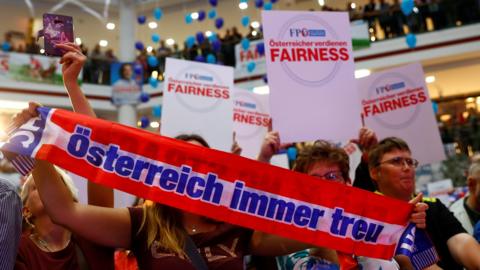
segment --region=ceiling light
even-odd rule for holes
[[[262,95],[265,95],[269,94],[269,86],[267,85],[262,86],[254,87],[253,90],[254,93]]]
[[[175,40],[171,38],[169,38],[166,40],[166,44],[170,46],[174,45],[175,44]]]
[[[260,23],[257,21],[253,21],[251,24],[252,27],[255,28],[259,28],[260,27]]]
[[[471,103],[475,102],[475,98],[473,97],[469,97],[466,99],[466,103]]]
[[[323,7],[325,4],[325,0],[318,0],[318,4]]]
[[[42,47],[42,49],[40,49],[40,53],[43,54],[45,53],[45,51]]]
[[[105,47],[108,46],[108,41],[106,40],[101,40],[100,39],[99,44],[101,47]]]
[[[242,10],[244,10],[248,8],[248,3],[246,2],[240,2],[239,4],[239,8]]]
[[[352,2],[350,5],[351,9],[355,9],[356,8],[356,4]]]
[[[194,13],[190,13],[192,14],[190,15],[193,20],[197,20],[199,17],[199,13],[197,12],[192,12]]]
[[[81,38],[77,37],[76,39],[75,37],[75,42],[77,45],[81,45],[82,43],[82,42]]]
[[[150,52],[149,53],[153,51],[153,47],[152,46],[148,46],[146,50],[148,51],[146,52]]]
[[[106,24],[106,28],[109,30],[114,30],[115,28],[115,24],[111,22],[110,22]]]
[[[257,34],[257,31],[253,30],[255,31],[252,31],[252,36],[255,36],[253,37],[257,36],[258,32]]]
[[[372,72],[368,69],[358,69],[360,70],[355,70],[355,78],[357,79],[366,77],[370,75],[371,73]]]
[[[436,79],[435,76],[428,76],[425,78],[425,82],[427,83],[431,83],[435,82]]]
[[[151,29],[156,29],[158,26],[159,25],[155,22],[153,21],[148,23],[148,27]]]
[[[213,33],[210,31],[206,31],[205,34],[206,37],[210,37]]]
[[[152,71],[151,76],[153,78],[157,78],[158,76],[158,72],[159,71],[156,70]]]
[[[155,121],[154,121],[150,123],[150,127],[153,128],[158,128],[160,126],[159,122]]]

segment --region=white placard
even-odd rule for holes
[[[441,200],[443,204],[445,204],[448,208],[449,204],[450,206],[449,193],[453,192],[453,184],[451,179],[445,179],[443,180],[437,181],[429,183],[427,185],[428,196],[431,197],[435,197]]]
[[[360,117],[360,106],[354,78],[354,68],[348,12],[305,12],[283,11],[263,11],[262,14],[268,78],[270,89],[270,105],[273,122],[273,129],[279,132],[283,142],[313,141],[320,138],[328,140],[341,141],[356,137],[361,124]]]
[[[235,78],[237,79],[261,75],[266,73],[265,60],[265,54],[261,54],[258,50],[258,44],[263,43],[263,40],[258,40],[254,41],[251,41],[248,51],[243,49],[241,43],[235,45],[235,56],[236,60],[235,73]],[[247,66],[251,62],[255,63],[255,69],[250,72],[248,71]]]
[[[183,134],[197,134],[201,136],[209,143],[212,148],[225,151],[230,151],[232,145],[233,125],[233,68],[225,66],[215,65],[175,59],[167,58],[166,62],[166,66],[162,112],[162,117],[161,134],[166,136],[173,137]]]
[[[269,112],[268,95],[260,95],[244,89],[235,88],[234,93],[234,110],[233,114],[234,126],[234,130],[236,134],[236,139],[242,150],[241,155],[252,159],[256,159],[260,150],[261,145],[268,129],[270,118]]]
[[[422,164],[426,164],[443,160],[445,156],[437,124],[425,82],[423,70],[419,63],[408,65],[373,74],[367,77],[358,80],[358,85],[361,98],[362,110],[366,126],[374,130],[380,139],[387,137],[393,136],[401,138],[408,143],[414,157]]]

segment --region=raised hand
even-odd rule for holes
[[[233,143],[231,147],[231,153],[237,155],[241,155],[242,149],[238,143],[238,141],[236,139],[236,132],[233,132]]]
[[[80,73],[85,62],[86,62],[87,58],[82,52],[79,46],[73,43],[64,43],[55,45],[56,48],[62,49],[65,53],[60,60],[60,64],[62,64],[62,72],[64,83],[68,91],[73,86],[77,86],[77,80]]]

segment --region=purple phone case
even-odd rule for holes
[[[74,41],[73,28],[73,21],[72,17],[54,14],[43,14],[43,22],[44,44],[45,54],[53,56],[61,56],[65,53],[62,50],[55,48],[55,44],[59,44]]]

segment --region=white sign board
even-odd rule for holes
[[[270,90],[270,105],[273,122],[273,129],[279,131],[282,142],[312,141],[320,138],[328,140],[341,141],[355,138],[361,125],[360,116],[360,108],[354,75],[354,68],[348,12],[305,12],[283,11],[263,11],[262,15],[267,65],[267,71]]]
[[[445,156],[437,124],[425,82],[423,70],[420,64],[416,63],[393,69],[373,74],[367,77],[358,80],[358,85],[361,98],[362,112],[366,126],[374,130],[380,139],[387,137],[393,136],[401,138],[408,143],[414,157],[422,164],[426,164],[443,160]]]
[[[248,50],[243,50],[241,43],[235,45],[235,58],[236,56],[235,77],[237,79],[244,78],[254,76],[262,75],[266,73],[265,54],[258,51],[258,44],[263,43],[263,40],[257,40],[255,41],[251,41]],[[249,72],[247,66],[251,62],[255,63],[255,69]]]
[[[233,125],[233,68],[225,66],[215,65],[175,59],[167,58],[166,62],[166,66],[162,112],[162,117],[161,134],[165,136],[173,137],[183,134],[197,134],[203,137],[209,144],[214,149],[226,151],[230,151],[232,145]]]
[[[268,95],[260,95],[244,89],[235,88],[234,93],[234,110],[233,114],[234,128],[236,135],[236,139],[242,150],[241,155],[252,159],[256,159],[260,150],[261,145],[268,130],[270,119],[268,101]]]
[[[445,179],[443,180],[437,181],[429,183],[427,185],[428,196],[431,197],[435,197],[441,200],[443,204],[444,204],[448,207],[450,205],[449,194],[450,193],[454,191],[452,180],[450,179]]]

